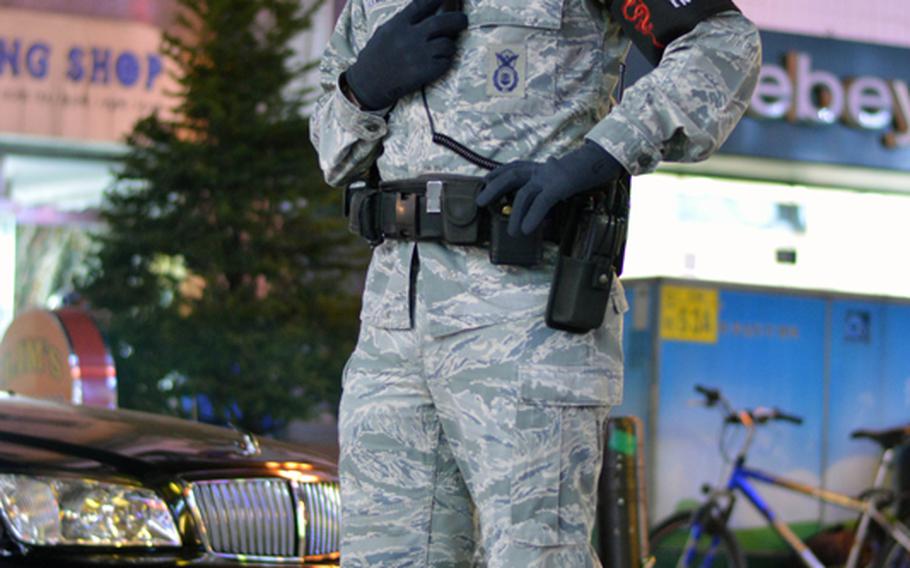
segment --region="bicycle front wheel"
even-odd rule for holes
[[[735,536],[722,524],[695,511],[683,511],[669,517],[651,529],[649,536],[650,552],[656,561],[655,568],[690,567],[710,566],[714,568],[746,568],[746,562]],[[690,553],[686,553],[688,544]]]
[[[882,556],[882,562],[878,564],[879,568],[910,568],[910,554],[898,541],[892,541],[890,545]]]

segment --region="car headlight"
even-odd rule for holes
[[[142,488],[83,479],[72,479],[11,475],[0,475],[0,506],[16,538],[22,542],[33,545],[137,546],[179,546],[181,542],[174,520],[166,504],[152,491]]]

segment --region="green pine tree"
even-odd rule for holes
[[[362,269],[364,249],[352,240],[340,215],[340,192],[324,185],[301,108],[307,94],[289,95],[288,88],[304,69],[292,69],[289,40],[307,28],[316,6],[303,11],[298,0],[182,0],[175,33],[165,35],[165,52],[176,64],[178,85],[173,112],[164,117],[157,113],[138,122],[128,139],[129,151],[114,190],[107,194],[101,213],[107,229],[97,237],[97,250],[80,291],[95,309],[102,310],[118,368],[120,401],[123,407],[187,414],[186,401],[203,394],[218,418],[256,432],[272,431],[294,417],[305,417],[317,402],[337,402],[341,369],[355,339],[358,299],[350,278]]]

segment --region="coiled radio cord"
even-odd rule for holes
[[[469,162],[483,169],[489,170],[493,170],[504,164],[481,155],[449,136],[436,131],[434,121],[427,100],[426,89],[424,88],[421,93],[431,132],[433,143],[448,149]]]

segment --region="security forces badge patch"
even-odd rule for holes
[[[521,98],[525,97],[526,79],[527,47],[522,44],[496,44],[488,46],[487,65],[487,95],[491,97],[506,97]]]

